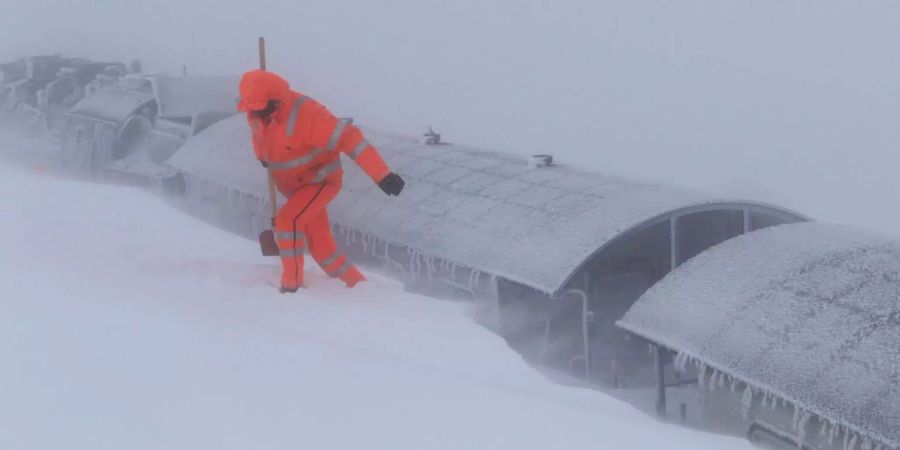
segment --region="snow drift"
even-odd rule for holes
[[[41,169],[0,168],[0,309],[0,448],[54,449],[63,448],[238,448],[503,448],[518,449],[572,446],[648,449],[714,449],[747,447],[739,440],[697,433],[657,423],[626,405],[593,391],[559,387],[541,377],[496,336],[467,319],[466,306],[405,294],[396,283],[379,277],[352,291],[316,272],[309,277],[310,288],[297,296],[280,296],[267,282],[277,278],[276,262],[256,257],[256,244],[207,226],[176,211],[144,191],[56,179]]]

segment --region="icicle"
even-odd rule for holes
[[[702,366],[698,369],[698,376],[697,374],[698,382],[698,386],[702,392],[703,390],[704,392],[706,385],[705,379],[706,377],[705,368],[706,367]]]
[[[752,408],[753,404],[753,390],[751,386],[747,385],[744,391],[742,401],[742,407],[743,405],[742,414],[745,419],[749,419],[749,413]]]
[[[373,257],[377,255],[377,251],[376,251],[378,243],[378,241],[377,236],[371,235],[369,235],[369,255]]]
[[[833,445],[837,432],[837,428],[833,422],[829,421],[827,423],[829,428],[828,439],[827,438],[828,445]]]
[[[848,446],[845,450],[853,450],[855,449],[858,442],[858,436],[856,433],[852,433],[852,436],[849,441]]]
[[[718,389],[719,389],[723,388],[725,384],[725,380],[726,374],[722,373],[719,378],[718,383]]]
[[[724,378],[724,374],[722,372],[716,371],[716,376],[710,380],[710,391],[716,391],[720,387],[722,378]]]
[[[807,436],[807,431],[808,423],[811,417],[811,414],[803,410],[798,424],[799,432],[798,434],[799,438],[799,443],[801,447],[805,443]]]
[[[418,249],[410,249],[410,266],[411,276],[414,278],[418,277]]]
[[[419,277],[421,273],[422,265],[422,255],[421,253],[417,248],[414,254],[415,256],[415,269],[414,273],[416,277]]]
[[[673,367],[676,371],[680,372],[684,372],[683,368],[684,358],[684,352],[677,352],[677,353],[673,361]]]
[[[736,378],[732,377],[731,380],[730,392],[732,393],[736,393],[737,392],[738,382]]]
[[[434,258],[430,256],[429,255],[426,259],[427,269],[427,277],[429,281],[433,281],[434,279],[434,273],[436,269],[435,270],[434,263]]]

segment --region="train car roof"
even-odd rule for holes
[[[772,227],[729,240],[688,261],[649,290],[618,323],[623,328],[734,377],[766,393],[777,395],[812,413],[896,447],[900,445],[900,303],[900,240],[868,233],[843,226],[818,223],[804,223]]]
[[[387,197],[350,160],[345,160],[345,187],[329,209],[334,222],[418,251],[530,286],[551,295],[559,292],[570,278],[590,258],[621,235],[670,212],[711,204],[737,208],[756,206],[789,216],[794,221],[807,219],[791,211],[760,204],[720,200],[703,192],[636,181],[563,165],[534,168],[521,156],[456,145],[426,145],[413,138],[366,129],[367,139],[379,149],[387,163],[407,181],[406,190],[398,197]],[[241,115],[220,122],[187,142],[169,163],[182,170],[266,197],[265,173],[253,159],[248,126]]]

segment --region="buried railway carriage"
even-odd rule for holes
[[[650,289],[619,323],[622,327],[655,343],[659,357],[659,401],[665,402],[666,386],[671,380],[670,362],[683,372],[695,374],[703,393],[704,423],[716,431],[739,434],[748,433],[751,440],[789,448],[832,449],[900,449],[900,241],[839,226],[817,223],[806,223],[779,227],[736,238],[696,257]]]

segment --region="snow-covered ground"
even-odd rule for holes
[[[44,164],[0,164],[0,449],[361,449],[527,449],[572,448],[715,450],[750,447],[742,440],[706,434],[659,422],[599,392],[556,385],[530,367],[498,337],[472,322],[466,305],[405,294],[398,283],[370,274],[371,281],[351,291],[326,278],[316,267],[309,270],[309,288],[294,296],[279,295],[270,283],[277,278],[277,262],[259,257],[256,243],[232,236],[180,213],[149,193],[133,188],[87,183],[56,176]],[[33,145],[2,138],[0,153],[23,154],[8,146]]]

